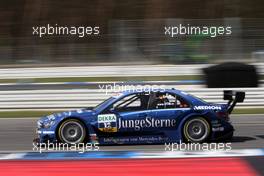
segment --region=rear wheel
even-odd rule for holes
[[[61,142],[66,143],[75,144],[84,142],[86,135],[86,131],[85,127],[79,120],[75,119],[70,119],[63,121],[59,128],[58,132],[58,136]]]
[[[206,119],[205,119],[202,117],[196,117],[190,119],[185,122],[183,132],[184,138],[187,142],[200,143],[207,141],[209,137],[210,133],[210,126]]]

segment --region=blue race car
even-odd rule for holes
[[[192,95],[182,91],[174,89],[162,89],[154,92],[146,91],[126,91],[111,97],[95,107],[73,111],[58,113],[41,118],[37,123],[37,130],[38,138],[33,141],[40,143],[64,143],[75,144],[87,142],[95,142],[103,145],[112,144],[144,144],[174,142],[178,142],[183,141],[188,142],[199,143],[221,139],[232,139],[234,129],[229,120],[229,116],[237,102],[243,102],[245,97],[245,92],[224,91],[224,99],[229,101],[225,104],[216,104],[208,103]]]

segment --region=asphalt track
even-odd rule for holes
[[[19,151],[32,151],[32,140],[35,136],[35,131],[37,118],[0,118],[0,152]],[[243,149],[260,148],[264,148],[264,115],[232,115],[231,118],[233,124],[236,130],[231,145],[233,149]],[[101,146],[99,150],[106,151],[164,151],[164,145],[122,145],[118,146]]]

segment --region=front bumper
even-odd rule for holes
[[[55,131],[47,129],[36,129],[36,133],[37,137],[34,139],[33,140],[34,143],[39,143],[39,144],[43,143],[47,143],[49,141],[51,143],[53,143],[57,141]]]

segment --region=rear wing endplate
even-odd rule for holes
[[[230,101],[228,103],[228,113],[230,114],[233,110],[237,102],[243,102],[245,98],[245,92],[239,91],[228,90],[224,90],[224,95],[223,99],[226,100]]]

